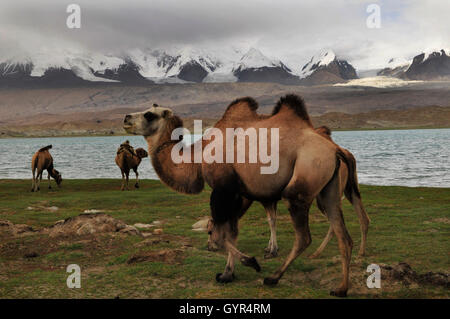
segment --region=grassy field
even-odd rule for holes
[[[114,233],[98,235],[50,237],[37,233],[26,236],[9,236],[0,232],[0,298],[258,298],[328,298],[330,289],[337,285],[340,279],[341,264],[335,238],[317,260],[307,258],[318,246],[325,235],[329,224],[314,205],[309,213],[313,242],[306,252],[294,262],[276,287],[267,287],[262,284],[262,279],[273,272],[283,261],[292,246],[293,230],[285,205],[280,202],[278,225],[279,257],[265,261],[263,254],[269,238],[269,231],[263,207],[256,202],[242,219],[238,246],[243,252],[256,256],[262,267],[261,274],[239,264],[236,268],[236,280],[228,285],[215,283],[215,274],[223,271],[226,260],[224,252],[210,252],[206,250],[207,233],[191,231],[191,226],[202,217],[209,215],[209,189],[200,195],[190,196],[175,193],[157,181],[142,180],[141,189],[125,192],[119,191],[120,180],[65,180],[61,189],[48,190],[44,181],[41,193],[30,193],[31,182],[27,180],[0,180],[0,220],[7,220],[15,224],[26,224],[38,229],[53,225],[56,221],[78,215],[87,209],[98,209],[128,224],[160,222],[163,233],[144,237]],[[381,297],[386,298],[449,298],[449,291],[445,287],[414,283],[408,285],[394,281],[382,281],[382,289],[367,289],[366,284],[366,266],[372,263],[394,264],[398,262],[406,262],[420,274],[430,271],[448,273],[450,269],[450,189],[362,186],[360,190],[371,221],[366,258],[357,256],[360,237],[358,220],[349,203],[344,201],[344,212],[346,223],[354,241],[349,298]],[[80,264],[82,274],[81,289],[68,289],[66,267],[70,264]],[[156,251],[152,260],[130,263],[131,257],[146,255]],[[48,209],[53,206],[59,209]]]

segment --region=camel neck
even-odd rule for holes
[[[174,190],[182,193],[191,194],[196,194],[202,191],[204,187],[204,182],[200,163],[194,163],[194,161],[177,163],[173,161],[171,156],[173,147],[181,141],[170,140],[171,134],[161,134],[159,139],[155,140],[155,137],[146,137],[148,145],[151,162],[157,174],[161,181]]]

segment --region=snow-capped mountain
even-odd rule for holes
[[[409,67],[411,63],[411,61],[405,58],[391,58],[388,62],[385,68],[382,69],[377,72],[378,77],[379,76],[386,76],[391,77],[402,78],[404,74],[404,73]]]
[[[442,49],[440,50],[429,50],[417,55],[413,59],[397,58],[392,58],[388,63],[386,67],[378,72],[377,75],[382,76],[387,76],[400,78],[408,80],[424,80],[445,79],[450,78],[450,49]]]
[[[144,77],[156,80],[158,82],[164,82],[164,79],[178,79],[183,81],[196,82],[202,82],[205,77],[210,73],[214,72],[220,65],[218,61],[205,52],[189,48],[184,49],[171,53],[161,50],[150,50],[146,51],[138,50],[133,50],[128,53],[128,57],[139,67],[141,73]]]
[[[327,50],[317,55],[312,57],[309,62],[305,64],[298,74],[302,80],[302,84],[308,84],[310,85],[341,82],[347,80],[358,78],[356,71],[351,64],[346,61],[347,60],[338,59],[335,53],[331,50]]]
[[[450,79],[450,49],[442,49],[438,51],[429,51],[415,56],[409,68],[405,71],[405,75],[408,79],[419,80],[447,79]]]
[[[286,84],[293,84],[298,83],[299,79],[294,75],[293,75],[291,70],[279,60],[275,59],[271,59],[266,56],[260,51],[252,47],[248,52],[244,54],[237,64],[233,67],[232,72],[239,82],[274,82]]]
[[[208,52],[196,48],[184,47],[184,48],[165,50],[143,49],[130,50],[119,55],[114,55],[80,51],[40,52],[33,53],[30,57],[14,60],[0,61],[0,80],[2,84],[24,82],[45,85],[46,81],[69,85],[71,81],[77,84],[93,82],[115,82],[135,84],[140,83],[150,83],[217,82],[275,82],[285,84],[316,84],[341,82],[348,79],[357,78],[353,67],[346,61],[338,59],[333,52],[329,50],[313,58],[302,68],[290,68],[278,59],[266,56],[259,49],[251,48],[244,52],[239,49],[231,48]]]

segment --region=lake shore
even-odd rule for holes
[[[206,250],[207,233],[192,230],[192,225],[209,214],[210,188],[195,196],[178,194],[156,180],[142,180],[140,190],[120,191],[120,179],[95,179],[90,180],[65,180],[61,188],[46,189],[46,181],[42,181],[42,190],[38,193],[30,193],[31,180],[0,180],[0,220],[6,220],[15,225],[25,224],[35,231],[13,236],[0,227],[0,298],[273,298],[329,298],[329,290],[339,283],[341,267],[337,244],[334,238],[318,259],[305,258],[317,248],[327,231],[329,223],[314,205],[309,213],[313,243],[291,266],[275,288],[264,287],[261,280],[276,269],[287,256],[293,241],[292,225],[285,205],[280,203],[277,225],[279,257],[272,259],[263,258],[270,232],[262,205],[254,204],[240,222],[239,248],[258,259],[263,271],[258,273],[239,264],[236,269],[236,281],[226,285],[215,283],[215,274],[222,271],[227,257],[223,252],[211,252]],[[431,283],[410,282],[382,277],[382,289],[370,289],[366,288],[367,266],[372,263],[393,265],[399,262],[407,263],[419,274],[430,272],[449,273],[448,259],[450,222],[448,218],[450,188],[366,186],[361,184],[361,192],[364,204],[371,219],[366,257],[357,257],[360,236],[358,219],[348,201],[343,202],[345,221],[354,242],[351,270],[351,287],[348,294],[349,298],[450,298],[448,289]],[[90,234],[52,237],[39,231],[60,221],[95,209],[129,225],[144,224],[139,230],[145,236],[117,233]],[[81,267],[81,289],[67,289],[66,266],[75,263]]]

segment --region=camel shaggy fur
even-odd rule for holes
[[[344,223],[341,206],[340,179],[340,161],[345,162],[349,170],[347,188],[359,196],[359,192],[354,176],[353,167],[341,149],[328,139],[315,131],[302,99],[295,95],[287,95],[279,100],[270,117],[257,114],[258,103],[251,98],[241,98],[231,103],[220,120],[214,126],[227,139],[226,128],[256,129],[260,141],[262,130],[268,134],[267,140],[271,140],[272,129],[277,129],[278,135],[279,161],[278,170],[272,174],[260,174],[264,164],[259,160],[255,163],[250,163],[247,156],[245,162],[195,162],[196,150],[204,151],[213,139],[202,139],[191,146],[190,161],[174,162],[171,157],[172,150],[182,138],[172,139],[172,130],[182,127],[183,123],[170,109],[154,106],[147,111],[126,115],[124,121],[124,129],[130,133],[143,135],[147,141],[152,164],[161,181],[176,191],[188,194],[195,194],[202,191],[205,181],[212,189],[210,201],[212,221],[211,237],[219,247],[224,246],[229,254],[224,272],[216,276],[217,282],[231,282],[234,278],[234,266],[236,258],[244,265],[260,271],[260,267],[256,259],[239,251],[236,246],[239,216],[244,213],[243,206],[245,199],[267,203],[272,203],[283,198],[289,202],[289,209],[295,232],[294,244],[291,251],[285,261],[273,275],[264,279],[264,285],[276,285],[288,267],[311,243],[308,216],[310,206],[316,197],[326,213],[337,239],[342,258],[342,280],[339,286],[330,293],[334,296],[346,296],[349,283],[349,268],[353,243]],[[233,145],[234,154],[240,153],[234,140],[223,143],[223,154],[227,153],[226,145]],[[267,151],[271,153],[272,145],[267,145]],[[249,145],[245,145],[246,150],[245,154],[249,154]]]
[[[32,175],[32,185],[31,192],[40,191],[40,183],[42,179],[43,170],[47,170],[48,174],[48,188],[51,189],[50,177],[54,178],[59,188],[62,182],[62,176],[54,167],[53,163],[53,159],[49,151],[52,147],[52,145],[47,146],[39,150],[33,155],[31,163]]]
[[[148,157],[148,153],[143,148],[139,148],[135,150],[130,146],[129,141],[127,141],[121,145],[118,150],[115,159],[116,164],[120,168],[122,176],[122,181],[121,190],[129,190],[129,174],[131,169],[135,172],[136,178],[135,188],[139,188],[139,175],[137,170],[143,158]]]

